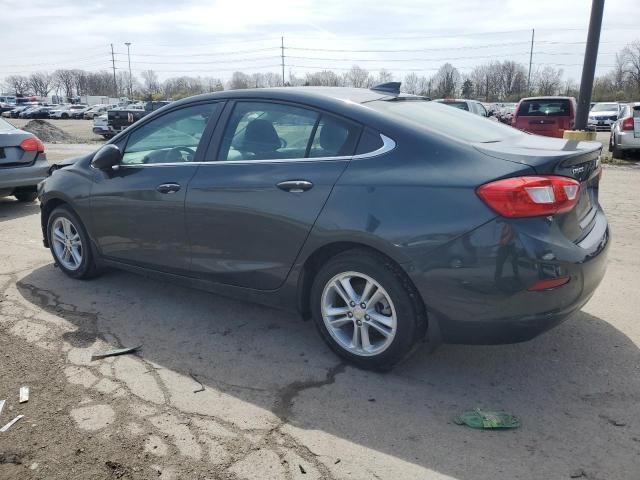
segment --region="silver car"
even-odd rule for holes
[[[611,125],[617,120],[619,109],[617,102],[597,102],[591,109],[588,115],[588,128],[598,131],[608,131],[611,129]]]
[[[45,178],[49,167],[44,151],[44,145],[36,136],[29,132],[17,129],[7,121],[0,119],[0,197],[14,195],[19,201],[28,202],[37,199],[37,184]]]
[[[629,151],[634,150],[640,150],[640,102],[626,104],[622,111],[618,120],[612,125],[610,140],[609,149],[613,154],[614,158],[624,158]]]

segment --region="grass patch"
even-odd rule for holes
[[[601,155],[601,163],[604,164],[612,165],[625,166],[636,165],[636,161],[632,160],[625,160],[614,158],[610,152]]]

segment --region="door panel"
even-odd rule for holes
[[[337,180],[348,164],[348,160],[333,160],[235,163],[229,162],[202,165],[190,184],[186,202],[186,215],[187,229],[192,248],[192,264],[195,275],[211,281],[264,290],[276,289],[283,283],[295,259]],[[284,189],[278,187],[279,183],[298,180],[311,183],[312,187]]]
[[[122,164],[116,169],[106,172],[96,171],[96,180],[92,190],[92,233],[102,255],[110,259],[173,273],[186,274],[190,272],[191,255],[185,227],[184,205],[189,182],[195,174],[222,107],[217,103],[198,103],[184,106],[150,119],[131,132],[123,152]]]
[[[92,195],[92,231],[102,255],[118,261],[155,268],[159,270],[181,273],[189,272],[190,266],[190,256],[184,221],[184,204],[187,186],[197,169],[197,165],[187,165],[181,166],[131,166],[122,167],[107,176],[103,174],[102,178],[94,184]],[[182,186],[177,192],[161,193],[158,189],[159,185],[174,183]]]

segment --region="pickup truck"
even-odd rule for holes
[[[114,109],[108,111],[108,130],[114,135],[122,131],[140,119],[152,112],[166,105],[171,102],[165,101],[149,101],[142,105],[130,106],[123,108]]]

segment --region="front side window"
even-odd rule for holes
[[[217,104],[199,104],[176,110],[161,116],[136,130],[130,135],[123,155],[122,164],[129,165],[188,162],[193,161],[197,149],[210,117],[215,111]]]

